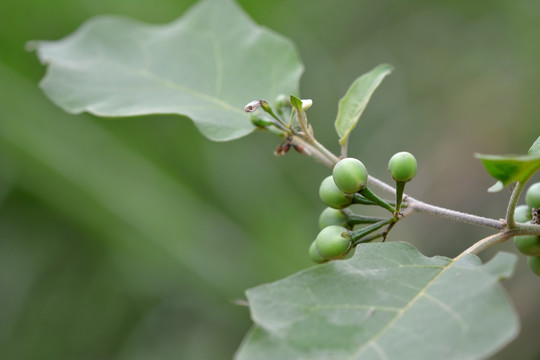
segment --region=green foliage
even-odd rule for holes
[[[310,269],[279,282],[248,291],[248,298],[256,326],[238,353],[239,358],[328,358],[366,356],[413,358],[482,358],[504,345],[517,331],[516,319],[497,282],[510,274],[513,261],[508,254],[501,254],[484,266],[471,254],[454,261],[446,258],[425,258],[409,245],[396,243],[372,246],[350,249],[352,233],[326,219],[324,228],[309,249],[310,258],[319,264],[329,259],[353,258],[339,266],[323,265],[320,271]],[[57,42],[35,42],[39,58],[50,67],[41,84],[48,96],[67,111],[75,113],[85,111],[102,116],[122,116],[167,113],[185,115],[191,118],[203,134],[213,140],[231,140],[251,132],[256,124],[263,128],[275,123],[257,117],[251,118],[240,110],[247,101],[259,98],[273,99],[282,92],[296,93],[302,67],[291,42],[253,24],[231,1],[205,0],[180,19],[167,26],[151,26],[118,17],[102,17],[89,21],[71,36]],[[90,151],[83,136],[68,136],[58,148],[41,147],[42,137],[54,144],[58,136],[47,130],[39,134],[10,123],[2,129],[10,146],[32,153],[43,150],[34,157],[70,182],[84,189],[97,199],[104,216],[116,216],[162,247],[193,274],[196,283],[203,283],[219,292],[226,292],[230,287],[214,279],[216,267],[224,269],[231,257],[216,251],[207,262],[193,260],[195,253],[209,253],[186,241],[175,247],[167,240],[174,238],[178,205],[170,199],[180,198],[198,220],[180,222],[188,227],[187,238],[197,240],[207,234],[207,224],[212,223],[217,231],[224,227],[232,227],[228,220],[199,204],[189,193],[143,161],[139,169],[144,176],[137,178],[134,156],[119,150],[119,158],[108,159],[105,173],[113,173],[111,166],[126,167],[132,178],[114,179],[127,194],[144,193],[144,205],[127,201],[116,203],[119,197],[109,184],[94,173],[103,169],[91,162],[78,167],[77,161]],[[398,220],[403,186],[397,189],[396,209],[364,187],[368,176],[356,173],[345,181],[338,180],[321,184],[320,196],[327,205],[342,209],[350,204],[353,198],[343,193],[358,192],[394,214],[391,219],[355,218],[362,223],[374,224],[354,231],[359,240],[386,225],[388,232]],[[373,92],[393,69],[388,65],[380,65],[355,81],[341,100],[335,125],[341,145],[345,145]],[[528,179],[540,165],[539,138],[531,148],[528,157],[506,157],[501,160],[481,155],[488,171],[504,185]],[[305,113],[308,104],[291,94],[289,101],[301,130],[290,128],[290,135],[313,134]],[[83,127],[90,143],[105,145],[102,158],[121,146],[92,127]],[[389,166],[396,181],[407,181],[414,176],[410,162]],[[307,146],[325,156],[327,164],[335,162],[314,139],[307,138]],[[137,208],[159,208],[161,201],[164,205],[153,217],[139,212]],[[287,136],[283,143],[305,154],[292,139]],[[272,111],[268,102],[256,100],[268,114]],[[278,96],[278,107],[285,107],[284,96]],[[84,151],[70,151],[83,143]],[[207,246],[209,251],[222,246]],[[146,194],[145,188],[155,186]]]
[[[364,165],[360,160],[353,158],[346,158],[339,161],[334,167],[332,171],[334,181],[337,187],[342,191],[349,194],[353,194],[363,189],[367,186],[368,172]]]
[[[496,192],[501,190],[508,185],[518,181],[523,182],[530,178],[540,167],[540,154],[517,156],[503,156],[491,155],[475,154],[477,158],[481,159],[488,173],[498,181],[498,182],[487,191]]]
[[[359,77],[353,82],[344,96],[339,103],[338,113],[335,122],[335,127],[338,134],[340,143],[345,144],[350,134],[357,124],[369,101],[373,93],[377,88],[385,77],[391,73],[393,69],[392,65],[382,64],[373,69],[369,72]]]
[[[281,92],[298,93],[298,82],[303,69],[294,46],[290,41],[253,23],[232,0],[211,1],[207,0],[199,3],[178,20],[166,25],[156,26],[121,17],[105,16],[93,18],[83,25],[73,34],[59,41],[41,41],[33,43],[42,62],[49,67],[40,85],[51,100],[68,112],[75,113],[86,111],[99,116],[126,116],[156,114],[179,114],[191,118],[202,133],[212,140],[221,141],[236,139],[252,132],[254,128],[248,115],[242,111],[244,105],[255,98],[275,99]]]
[[[253,359],[367,359],[376,358],[399,359],[446,359],[485,358],[514,338],[518,329],[518,320],[512,306],[502,291],[499,280],[510,275],[516,259],[515,255],[500,253],[484,266],[476,256],[468,255],[455,261],[442,257],[427,258],[407,243],[393,242],[385,244],[366,244],[357,250],[352,259],[332,262],[302,271],[285,279],[248,290],[247,294],[252,318],[256,325],[248,335],[236,355],[236,360]]]

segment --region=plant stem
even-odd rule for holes
[[[399,213],[401,205],[403,198],[403,196],[405,185],[407,183],[399,181],[397,182],[396,183],[396,203],[395,208],[396,214]]]
[[[332,161],[332,164],[331,169],[339,160],[340,159],[336,156],[330,151],[316,140],[317,139],[312,138],[312,145],[316,148],[322,153],[330,160]]]
[[[380,190],[388,193],[393,196],[395,195],[396,191],[396,189],[382,181],[370,175],[368,175],[368,186],[379,189]]]
[[[326,156],[318,149],[299,136],[295,135],[292,139],[292,144],[300,145],[307,149],[306,155],[313,157],[317,161],[321,163],[330,168],[334,168],[333,167],[335,163],[332,159],[330,159]]]
[[[352,202],[353,204],[370,205],[377,205],[377,204],[361,195],[362,194],[355,193],[354,195],[353,193]]]
[[[376,223],[380,221],[385,220],[384,218],[376,217],[371,217],[355,214],[348,214],[347,217],[348,223],[353,224],[351,225],[367,224],[371,224]]]
[[[504,229],[504,224],[499,220],[492,219],[470,214],[432,205],[410,198],[407,199],[409,211],[438,216],[456,221],[500,230]]]
[[[341,157],[342,159],[347,157],[348,150],[348,146],[349,138],[348,135],[345,139],[345,142],[342,144],[341,149]]]
[[[360,194],[364,196],[364,197],[389,211],[390,211],[393,215],[395,211],[394,207],[393,207],[380,198],[372,192],[366,187],[360,191]]]
[[[357,240],[352,243],[352,246],[355,246],[361,243],[370,242],[378,238],[384,237],[382,233],[378,233],[370,236],[366,236],[361,238]]]
[[[506,219],[507,227],[511,229],[512,228],[514,228],[516,224],[514,215],[516,206],[520,196],[525,184],[525,182],[518,181],[520,182],[517,182],[512,192],[508,205],[506,215]]]
[[[496,244],[501,243],[509,239],[514,236],[511,231],[507,231],[495,234],[494,234],[483,239],[477,242],[457,256],[454,260],[456,260],[468,254],[472,254],[476,255],[490,247]]]
[[[359,240],[365,236],[377,230],[386,225],[396,221],[393,217],[389,219],[384,219],[378,222],[360,229],[359,230],[355,230],[350,232],[353,242]]]

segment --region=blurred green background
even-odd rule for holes
[[[56,40],[70,33],[94,14],[121,14],[152,23],[166,23],[178,17],[195,1],[177,0],[131,1],[123,0],[1,0],[0,5],[0,317],[0,358],[8,360],[45,359],[230,359],[250,324],[248,309],[234,304],[246,288],[283,277],[311,265],[305,251],[317,232],[317,216],[324,207],[316,195],[320,181],[329,173],[324,167],[293,152],[279,159],[272,154],[278,140],[264,133],[227,143],[213,143],[202,137],[187,119],[171,116],[112,119],[67,115],[48,101],[37,85],[45,70],[24,46],[31,39]],[[534,0],[478,1],[423,0],[335,1],[239,0],[240,4],[256,21],[294,40],[306,67],[301,86],[301,96],[315,100],[309,116],[319,140],[337,152],[338,148],[333,126],[338,101],[355,77],[386,61],[397,68],[376,93],[352,137],[350,154],[363,160],[372,174],[388,181],[386,166],[389,156],[403,149],[414,153],[419,161],[419,175],[408,187],[409,194],[429,202],[494,218],[502,218],[509,193],[489,194],[485,191],[493,182],[472,154],[477,153],[525,153],[540,132],[540,2]],[[514,278],[503,282],[517,308],[523,328],[518,338],[493,359],[540,359],[540,279],[532,275],[521,255]],[[389,239],[410,241],[425,254],[454,256],[490,231],[417,215],[398,225]],[[498,250],[515,251],[510,242],[482,254],[487,260]]]

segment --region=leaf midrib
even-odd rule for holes
[[[389,329],[411,308],[426,292],[435,281],[447,270],[454,264],[457,259],[452,259],[446,266],[442,268],[440,272],[438,273],[421,289],[416,296],[411,299],[388,323],[388,324],[371,337],[368,341],[360,346],[347,360],[353,360],[355,359],[368,348],[375,345],[378,339]]]

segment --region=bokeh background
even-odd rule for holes
[[[230,359],[250,324],[247,308],[235,304],[246,288],[283,277],[308,266],[307,247],[316,234],[318,213],[324,208],[317,197],[318,184],[329,172],[322,166],[293,152],[278,159],[272,154],[278,139],[259,133],[230,143],[213,143],[202,137],[188,119],[170,115],[105,120],[87,115],[71,116],[47,101],[37,85],[44,72],[33,53],[25,52],[25,43],[31,39],[56,40],[68,34],[93,15],[117,13],[153,23],[166,23],[178,17],[195,1],[182,0],[129,1],[125,0],[0,0],[0,358],[8,360],[53,359],[132,359]],[[502,218],[509,193],[489,194],[485,191],[493,183],[473,153],[525,153],[540,133],[540,2],[533,0],[446,0],[378,1],[238,0],[242,7],[258,22],[296,41],[306,68],[301,85],[301,96],[315,100],[308,114],[320,141],[338,151],[333,125],[338,101],[355,77],[386,61],[397,68],[376,92],[352,138],[350,154],[363,160],[372,174],[389,181],[385,166],[391,154],[404,149],[417,155],[420,172],[407,189],[411,195],[439,205],[496,218]],[[493,359],[540,359],[540,280],[529,271],[524,258],[520,255],[515,276],[504,283],[522,321],[522,334]],[[410,241],[425,254],[454,256],[490,231],[417,214],[397,226],[389,239]],[[486,261],[498,250],[515,251],[510,242],[481,255]]]

